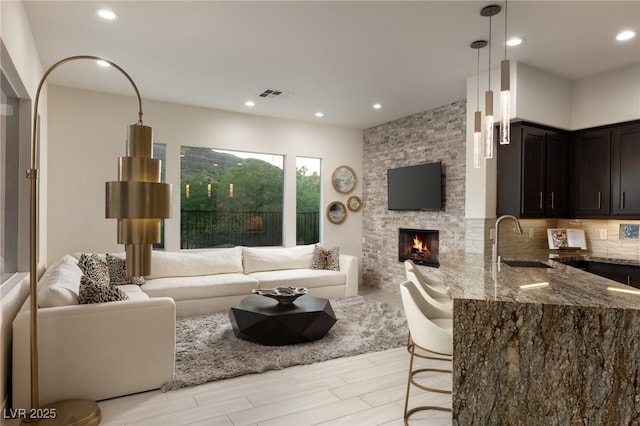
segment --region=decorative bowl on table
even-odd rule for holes
[[[254,289],[252,293],[272,298],[276,300],[281,304],[292,304],[297,298],[306,294],[307,293],[307,289],[303,287],[277,287],[269,289]]]

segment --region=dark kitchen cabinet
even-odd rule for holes
[[[568,212],[568,180],[569,134],[556,129],[524,123],[513,123],[511,127],[511,143],[507,145],[497,145],[497,215],[509,214],[523,218],[548,217],[566,217]]]
[[[640,215],[640,123],[636,123],[613,128],[611,135],[612,157],[611,167],[612,177],[612,213],[617,216],[621,216],[632,215],[636,217]]]
[[[591,262],[586,271],[595,274],[615,281],[638,288],[640,288],[640,268],[632,266],[613,264],[595,262]]]
[[[573,167],[571,212],[573,217],[616,218],[640,217],[640,122],[633,122],[576,132],[573,138],[572,150],[573,154]]]
[[[622,283],[636,288],[640,288],[640,266],[606,263],[587,260],[573,260],[575,261],[562,262],[568,265],[602,277]]]
[[[573,156],[572,203],[572,216],[579,217],[599,217],[609,215],[610,211],[611,175],[611,129],[599,129],[579,132],[574,134],[572,150]]]

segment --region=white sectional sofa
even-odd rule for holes
[[[82,398],[100,400],[158,388],[173,379],[175,350],[175,315],[192,315],[226,310],[256,289],[280,286],[308,287],[310,295],[332,298],[356,295],[358,287],[358,261],[355,256],[339,254],[339,270],[313,269],[314,245],[288,248],[254,248],[240,247],[199,251],[164,252],[155,250],[152,255],[152,272],[142,285],[127,285],[117,286],[128,296],[128,300],[98,304],[78,304],[79,285],[82,274],[77,264],[78,255],[67,255],[47,269],[40,281],[38,294],[39,368],[40,403],[45,404],[63,399]],[[13,322],[13,408],[26,408],[30,407],[29,303],[27,299]]]
[[[172,297],[175,301],[178,316],[191,315],[225,310],[251,293],[253,289],[281,286],[306,287],[311,295],[327,298],[334,298],[356,295],[358,286],[358,261],[356,257],[343,254],[339,254],[339,271],[316,269],[312,269],[314,250],[313,244],[289,248],[258,248],[238,247],[211,251],[167,252],[154,251],[152,255],[152,273],[141,288],[150,297]]]

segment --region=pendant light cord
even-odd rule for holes
[[[489,51],[489,59],[488,80],[488,90],[491,90],[491,55],[492,35],[492,18],[493,17],[489,16],[489,45],[488,43]]]
[[[506,61],[507,57],[507,12],[507,5],[508,1],[506,0],[505,1],[505,25],[504,44],[504,58]]]
[[[480,87],[479,77],[480,59],[480,48],[477,48],[477,96],[476,101],[477,99],[477,105],[476,110],[479,111],[479,107]]]

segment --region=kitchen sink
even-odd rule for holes
[[[506,264],[513,267],[520,267],[541,268],[551,268],[553,267],[542,262],[534,260],[502,260],[502,263]]]

